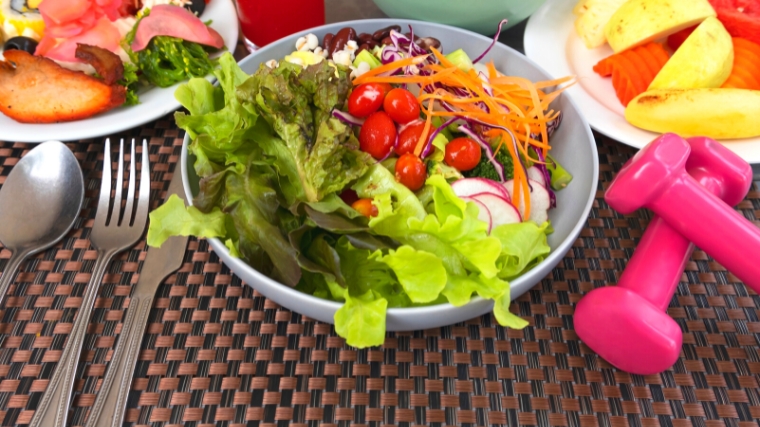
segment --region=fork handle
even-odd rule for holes
[[[98,256],[90,281],[87,286],[82,303],[77,313],[71,334],[69,336],[60,359],[28,427],[63,427],[67,426],[67,420],[73,386],[84,340],[95,300],[98,294],[99,286],[108,264],[117,251],[98,251]]]
[[[90,411],[85,427],[100,427],[108,425],[112,427],[119,427],[123,425],[127,401],[143,337],[153,302],[153,297],[132,296],[122,328],[122,335],[118,342],[94,404]]]

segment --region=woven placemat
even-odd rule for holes
[[[161,285],[142,346],[126,418],[138,426],[174,426],[397,425],[678,426],[756,426],[760,413],[760,298],[699,250],[694,253],[668,311],[685,332],[682,355],[673,368],[657,376],[630,375],[611,367],[579,341],[573,329],[573,306],[586,291],[616,282],[651,216],[644,210],[625,217],[611,210],[602,199],[604,189],[634,150],[597,135],[601,167],[596,203],[578,241],[549,276],[515,302],[512,310],[530,321],[530,326],[521,331],[502,328],[488,315],[460,324],[423,331],[389,334],[382,348],[358,350],[347,347],[330,325],[310,320],[267,301],[233,275],[203,241],[191,239],[182,269]],[[57,362],[97,255],[88,242],[99,187],[103,145],[100,139],[67,144],[82,164],[87,186],[85,205],[75,228],[60,244],[24,264],[2,308],[0,362],[0,422],[3,427],[28,423]],[[119,334],[122,316],[146,250],[143,241],[113,262],[103,281],[80,366],[70,422],[78,426],[84,424]],[[180,155],[181,134],[168,117],[120,136],[149,138],[154,207],[162,198]],[[0,143],[0,184],[30,145]],[[753,190],[738,210],[754,222],[760,215],[760,193]],[[9,251],[0,251],[0,271],[8,263]]]

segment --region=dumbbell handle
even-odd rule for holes
[[[618,282],[618,286],[630,289],[662,311],[666,310],[678,284],[682,274],[693,250],[693,244],[679,233],[669,226],[667,222],[658,216],[654,216],[650,222],[635,251],[625,268]]]
[[[652,203],[648,207],[659,215],[675,231],[704,251],[756,292],[760,291],[760,263],[758,259],[760,252],[760,229],[699,184],[696,180],[684,171],[681,175],[674,179],[673,184]]]
[[[625,268],[618,282],[618,286],[624,287],[632,290],[655,306],[665,311],[667,308],[693,250],[694,246],[688,239],[684,237],[659,216],[655,215],[650,222],[635,251]],[[723,193],[721,183],[703,169],[699,168],[689,171],[693,178],[709,191],[718,197]]]

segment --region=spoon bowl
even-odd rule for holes
[[[57,141],[49,141],[40,144],[29,152],[13,168],[0,189],[0,241],[12,254],[0,279],[0,306],[18,267],[25,258],[48,248],[62,239],[73,226],[82,206],[84,195],[84,182],[81,169],[73,153],[63,144]]]

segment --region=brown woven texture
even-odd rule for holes
[[[670,426],[756,426],[760,415],[760,298],[703,253],[696,250],[668,311],[685,332],[682,356],[670,370],[659,375],[635,376],[614,369],[579,341],[573,329],[573,305],[590,289],[616,283],[651,215],[644,210],[625,217],[611,210],[602,200],[603,190],[634,150],[597,135],[601,169],[596,203],[577,242],[549,276],[515,302],[512,310],[530,321],[530,326],[521,331],[502,328],[488,315],[460,324],[430,330],[388,334],[382,348],[358,350],[347,347],[328,324],[316,322],[282,308],[260,296],[231,273],[203,241],[191,239],[183,267],[161,286],[151,315],[128,405],[127,422],[142,426],[166,426],[405,425]],[[87,179],[85,206],[73,231],[60,244],[23,264],[0,316],[0,423],[5,426],[28,423],[59,357],[97,256],[87,240],[94,217],[102,164],[102,139],[67,144],[79,160]],[[121,329],[121,319],[146,251],[142,241],[113,262],[104,279],[75,383],[72,425],[84,424]],[[181,134],[168,116],[122,136],[149,137],[154,207],[162,198],[180,155]],[[0,184],[30,145],[0,143]],[[738,210],[754,222],[760,213],[760,194],[754,189]],[[8,261],[9,251],[0,251],[0,271]]]

